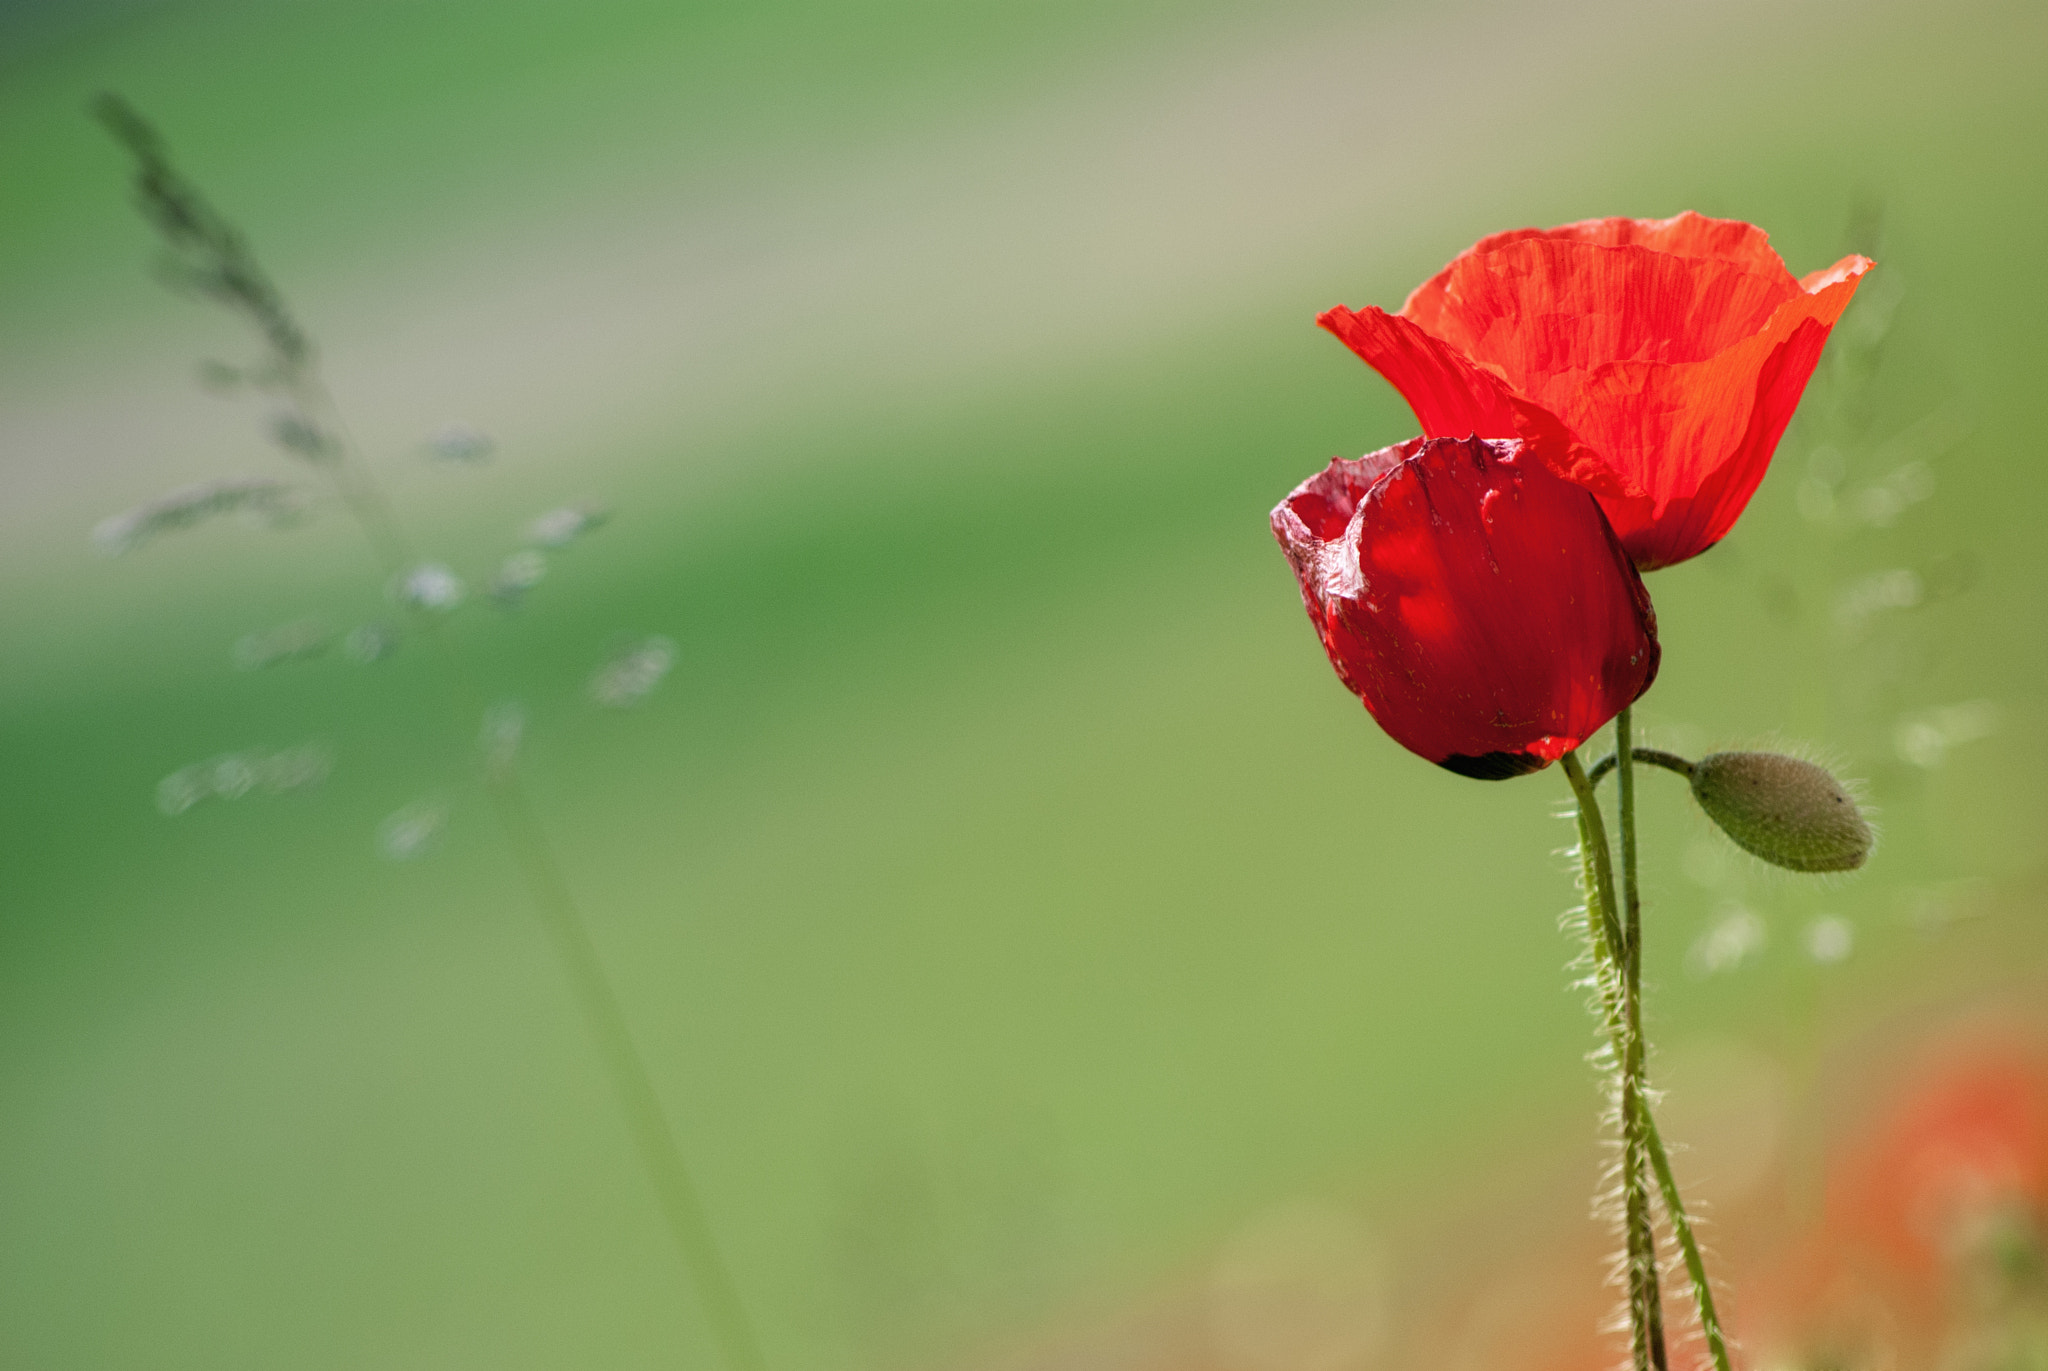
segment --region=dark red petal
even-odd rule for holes
[[[1659,662],[1653,611],[1636,572],[1587,492],[1555,477],[1518,442],[1467,438],[1419,440],[1332,468],[1306,483],[1273,512],[1273,527],[1296,572],[1309,613],[1339,676],[1398,743],[1461,774],[1495,779],[1540,768],[1577,745],[1648,688]],[[1336,531],[1334,515],[1345,500],[1353,501],[1349,519]]]
[[[1371,486],[1419,448],[1424,440],[1419,438],[1353,460],[1333,459],[1326,470],[1299,486],[1283,507],[1300,519],[1313,538],[1326,542],[1339,538]]]
[[[1270,526],[1293,566],[1306,606],[1320,633],[1324,631],[1323,604],[1346,591],[1357,579],[1356,557],[1343,552],[1346,532],[1369,489],[1421,446],[1425,439],[1419,438],[1353,460],[1333,459],[1325,470],[1302,484],[1270,514]]]

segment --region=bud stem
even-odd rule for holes
[[[1632,755],[1635,763],[1657,766],[1688,778],[1692,776],[1695,764],[1675,754],[1655,749],[1635,748]],[[1614,753],[1598,760],[1588,773],[1591,784],[1596,785],[1617,767],[1617,757]]]

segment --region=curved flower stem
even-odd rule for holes
[[[1603,819],[1588,777],[1574,752],[1566,752],[1560,762],[1576,796],[1583,880],[1586,888],[1589,934],[1594,944],[1604,1004],[1610,999],[1606,976],[1619,965],[1623,934],[1616,916],[1611,861]],[[1610,1026],[1614,1023],[1614,1006],[1607,1007]]]
[[[1683,1254],[1701,1324],[1716,1371],[1731,1371],[1725,1337],[1714,1302],[1709,1279],[1647,1098],[1638,1098],[1642,1127],[1650,1163],[1661,1191],[1667,1214]]]
[[[1575,794],[1589,938],[1594,950],[1594,979],[1618,1074],[1624,1149],[1625,1230],[1632,1362],[1637,1371],[1664,1366],[1660,1324],[1653,1324],[1647,1292],[1640,1277],[1644,1267],[1637,1197],[1627,1186],[1629,1161],[1641,1153],[1637,1135],[1643,1113],[1638,1095],[1630,1090],[1629,1020],[1625,984],[1627,945],[1624,928],[1618,918],[1612,862],[1603,818],[1591,783],[1574,752],[1567,752],[1560,761]]]
[[[1659,1274],[1648,1188],[1645,1180],[1646,1050],[1641,1023],[1641,928],[1634,798],[1635,794],[1631,710],[1625,707],[1616,718],[1616,756],[1619,775],[1620,845],[1623,887],[1621,990],[1624,1034],[1621,1046],[1621,1106],[1623,1130],[1623,1189],[1627,1215],[1631,1287],[1644,1316],[1641,1335],[1646,1342],[1651,1365],[1660,1371],[1667,1367]]]
[[[1694,771],[1694,763],[1676,754],[1656,749],[1635,748],[1632,753],[1635,764],[1656,766],[1690,778]],[[1590,781],[1595,786],[1616,768],[1617,754],[1610,754],[1595,763],[1588,773]]]
[[[1588,935],[1594,947],[1595,980],[1618,1074],[1620,1122],[1623,1134],[1623,1181],[1628,1290],[1633,1362],[1638,1371],[1663,1371],[1669,1364],[1664,1342],[1646,1190],[1641,1181],[1648,1107],[1641,1090],[1642,1060],[1638,998],[1630,988],[1630,941],[1620,917],[1605,826],[1591,782],[1574,752],[1560,759],[1576,797],[1583,879],[1587,900]]]

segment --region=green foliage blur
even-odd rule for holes
[[[2039,432],[2048,201],[2048,11],[2027,4],[1161,3],[437,4],[110,0],[0,7],[0,1363],[35,1368],[652,1367],[716,1362],[613,1105],[420,652],[360,664],[336,650],[238,670],[244,635],[317,616],[337,630],[393,617],[380,572],[331,503],[289,530],[218,520],[106,558],[90,530],[173,487],[238,475],[305,476],[267,443],[263,404],[199,382],[247,347],[227,320],[156,283],[120,153],[85,114],[94,93],[117,89],[159,124],[186,170],[243,229],[317,341],[332,388],[417,542],[479,587],[543,511],[586,501],[612,517],[557,555],[514,613],[475,600],[448,627],[493,694],[527,710],[522,765],[778,1371],[968,1364],[1176,1289],[1253,1217],[1302,1194],[1333,1195],[1419,1243],[1480,1172],[1586,1143],[1598,1103],[1561,915],[1574,900],[1556,773],[1489,786],[1434,770],[1389,743],[1330,675],[1265,522],[1268,508],[1323,462],[1412,436],[1400,400],[1311,320],[1331,303],[1389,305],[1483,232],[1609,214],[1704,212],[1763,224],[1796,274],[1860,249],[1879,259],[1749,515],[1720,549],[1654,578],[1664,673],[1639,711],[1650,743],[1683,751],[1790,743],[1867,780],[1884,837],[1864,874],[1826,883],[1768,874],[1713,833],[1673,778],[1645,773],[1646,971],[1656,1041],[1759,1053],[1798,1080],[1839,1043],[1909,1007],[1988,994],[2043,970],[2048,563]],[[334,758],[324,784],[164,814],[158,782],[207,757],[312,744]],[[674,668],[632,709],[602,708],[592,673],[651,635],[675,643]],[[379,824],[421,802],[447,826],[410,861],[380,853]],[[431,438],[456,422],[490,435],[487,461],[436,460]]]

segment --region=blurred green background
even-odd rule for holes
[[[492,692],[529,710],[524,769],[778,1371],[986,1362],[1173,1290],[1273,1205],[1332,1195],[1392,1247],[1397,1326],[1407,1257],[1480,1174],[1592,1135],[1591,1023],[1568,984],[1562,778],[1479,785],[1427,767],[1383,738],[1328,671],[1264,519],[1317,466],[1412,434],[1394,394],[1311,321],[1328,304],[1388,304],[1483,232],[1689,208],[1761,223],[1798,274],[1859,248],[1880,258],[1750,514],[1723,548],[1653,579],[1666,658],[1642,713],[1652,740],[1693,752],[1775,738],[1817,747],[1871,784],[1886,843],[1865,875],[1828,885],[1770,876],[1709,833],[1675,785],[1644,779],[1651,1014],[1667,1054],[1719,1044],[1789,1072],[1900,1006],[1985,993],[2042,968],[2048,607],[2038,403],[2047,366],[2048,11],[2036,4],[934,3],[14,3],[0,11],[0,1365],[43,1368],[639,1367],[718,1364],[589,1045],[420,652],[234,669],[239,636],[312,613],[340,628],[391,614],[374,564],[336,507],[285,533],[219,522],[106,559],[88,541],[97,521],[177,485],[233,474],[309,475],[266,446],[261,402],[205,393],[195,365],[249,351],[229,320],[153,284],[121,157],[83,107],[115,88],[159,122],[184,168],[246,232],[320,342],[332,389],[417,540],[477,584],[546,508],[596,501],[612,521],[562,554],[516,615],[473,602],[449,628]],[[323,787],[158,813],[157,781],[211,755],[312,741],[336,757]],[[597,708],[585,684],[623,639],[675,640],[675,670],[634,710]],[[423,796],[448,806],[442,840],[409,862],[379,856],[378,823]],[[429,461],[427,436],[461,420],[496,440],[487,464]],[[1816,963],[1806,934],[1825,915],[1854,930],[1847,961]]]

